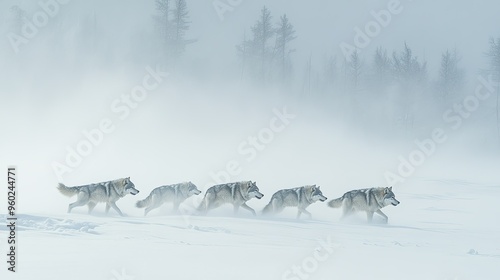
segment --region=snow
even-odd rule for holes
[[[466,1],[401,1],[402,11],[383,24],[374,18],[397,1],[320,1],[313,5],[307,1],[188,1],[190,27],[184,39],[195,40],[180,57],[164,48],[165,32],[157,33],[155,1],[68,1],[50,15],[43,5],[63,1],[47,0],[28,1],[0,0],[0,8],[0,86],[0,129],[0,173],[8,166],[16,166],[17,260],[16,273],[7,272],[8,235],[6,177],[0,179],[0,256],[0,279],[115,279],[319,279],[426,279],[453,280],[500,279],[500,210],[498,90],[489,72],[500,67],[487,54],[495,44],[488,44],[489,38],[499,38],[498,19],[499,1],[482,1],[473,7]],[[341,211],[318,202],[308,208],[314,218],[296,220],[296,209],[288,209],[274,217],[253,216],[243,208],[236,217],[228,205],[203,216],[171,214],[172,205],[165,205],[146,216],[134,204],[158,186],[192,180],[203,193],[216,183],[255,180],[265,198],[248,201],[249,206],[260,212],[276,190],[317,184],[330,200],[352,189],[392,186],[400,205],[383,209],[390,219],[386,225],[375,215],[374,224],[367,224],[364,212],[341,222]],[[253,38],[252,29],[264,4],[270,9],[275,24],[285,12],[297,31],[287,58],[290,76],[283,74],[270,52],[253,62],[250,55],[239,56],[235,46]],[[74,186],[129,177],[141,193],[126,196],[116,204],[127,215],[121,218],[113,209],[107,216],[101,203],[90,216],[84,206],[66,214],[67,205],[76,200],[62,195],[55,189],[58,183]],[[411,61],[426,62],[426,79],[400,73],[378,75],[372,59],[377,47],[387,51],[389,58],[401,53],[406,44],[411,48]],[[352,66],[341,51],[344,44],[355,44],[364,41],[360,56],[362,68],[353,75]],[[454,49],[463,60],[443,73],[456,73],[445,79],[441,72],[442,53]],[[191,212],[200,202],[202,195],[188,199],[182,208]],[[214,2],[230,4],[222,20],[214,6]],[[27,22],[18,15],[10,6],[15,5],[27,12]],[[388,172],[401,174],[401,182],[389,183]],[[459,80],[452,91],[438,86]],[[34,30],[27,24],[45,19],[45,23]],[[11,41],[15,33],[27,37],[16,44]],[[275,40],[271,37],[266,48],[272,52]],[[362,39],[358,29],[371,35]],[[366,32],[370,26],[381,30]]]
[[[273,218],[253,217],[244,212],[235,217],[224,208],[207,216],[176,215],[166,214],[166,209],[150,212],[151,216],[143,217],[141,210],[117,202],[127,216],[122,218],[112,212],[106,217],[100,204],[93,215],[86,215],[84,207],[72,214],[58,213],[23,213],[18,216],[18,271],[15,275],[1,268],[0,279],[396,279],[497,279],[500,271],[500,226],[498,222],[500,186],[490,184],[480,184],[454,180],[416,178],[403,187],[394,190],[401,203],[398,207],[389,206],[383,210],[390,217],[387,226],[377,219],[374,224],[367,224],[362,213],[347,221],[339,221],[341,210],[326,207],[326,203],[317,203],[311,206],[312,220],[294,220],[295,212],[292,208]],[[330,198],[339,197],[344,190],[337,188],[326,188],[322,191]],[[262,201],[252,200],[248,204],[259,211],[271,196],[268,192]],[[6,240],[6,228],[0,227],[1,240]]]

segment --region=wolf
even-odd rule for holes
[[[197,210],[205,215],[210,210],[227,203],[233,204],[235,215],[238,211],[240,206],[249,211],[255,216],[256,214],[255,210],[248,206],[246,202],[253,198],[261,199],[264,195],[259,190],[255,182],[249,181],[244,181],[240,182],[236,182],[212,186],[207,190],[203,199]]]
[[[144,215],[145,216],[152,210],[159,207],[166,202],[173,202],[173,210],[177,212],[180,204],[185,200],[193,195],[198,195],[202,192],[191,182],[177,183],[179,184],[161,186],[156,188],[152,190],[148,197],[142,200],[137,201],[136,207],[141,208],[145,208]]]
[[[120,209],[117,207],[116,202],[127,194],[137,195],[139,192],[131,181],[129,177],[111,181],[103,182],[80,186],[68,187],[61,183],[58,186],[58,190],[64,195],[69,197],[77,195],[77,201],[68,205],[68,213],[70,213],[73,208],[80,206],[88,205],[88,213],[90,214],[98,202],[106,202],[106,213],[108,213],[111,206],[115,210],[122,216],[124,216]]]
[[[328,206],[334,208],[343,207],[343,219],[356,211],[365,211],[367,214],[367,221],[371,223],[374,213],[381,215],[385,219],[385,223],[388,223],[388,218],[380,209],[389,205],[397,206],[400,202],[396,199],[391,187],[373,188],[354,190],[347,192],[341,197],[328,202]]]
[[[262,212],[264,214],[270,214],[282,212],[285,207],[298,207],[297,218],[299,220],[301,213],[307,214],[311,219],[312,217],[311,213],[306,210],[308,206],[317,201],[325,202],[328,199],[322,193],[319,186],[313,185],[309,185],[290,189],[284,189],[280,190],[273,194],[270,201],[264,208]]]

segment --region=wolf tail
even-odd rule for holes
[[[336,199],[334,199],[328,202],[328,206],[334,208],[338,208],[342,206],[342,203],[344,199],[344,196],[341,197]]]
[[[151,206],[152,200],[153,195],[151,193],[149,196],[142,200],[137,201],[136,203],[136,207],[140,208],[144,208],[149,206],[150,204]]]
[[[64,195],[70,197],[77,194],[79,192],[79,188],[77,187],[68,187],[61,183],[59,183],[57,189]]]

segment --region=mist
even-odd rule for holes
[[[22,279],[160,279],[282,279],[497,279],[498,266],[500,135],[500,31],[498,27],[499,1],[363,0],[356,1],[242,0],[106,0],[0,0],[0,167],[7,172],[7,188],[0,192],[0,216],[8,225],[0,228],[9,269],[0,268],[1,279],[13,279],[11,271],[15,269]],[[244,206],[228,203],[203,215],[201,206],[210,188],[223,183],[253,181],[264,197],[251,197]],[[148,213],[141,206],[157,187],[191,181],[201,192],[184,199],[177,212],[170,201]],[[322,188],[321,200],[303,188],[288,192],[297,204],[280,213],[273,202],[275,192],[312,185]],[[61,183],[71,188],[79,199],[99,187],[105,203],[70,209],[76,197],[68,198]],[[122,194],[110,213],[112,180],[129,177],[138,193]],[[348,216],[348,199],[358,194],[371,207]],[[275,216],[265,216],[264,206],[271,205]],[[238,184],[228,184],[234,202]],[[332,201],[340,201],[344,210],[336,209]]]

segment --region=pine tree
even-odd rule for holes
[[[440,68],[438,84],[437,84],[439,91],[444,99],[447,100],[451,94],[455,93],[462,88],[463,85],[464,71],[457,66],[460,60],[457,54],[456,50],[452,51],[446,50],[442,55],[441,60],[441,64]]]
[[[253,47],[255,48],[255,52],[260,59],[260,71],[259,75],[262,82],[265,82],[265,77],[267,73],[269,63],[272,58],[271,53],[268,46],[268,42],[274,35],[275,31],[272,25],[272,17],[270,12],[265,5],[261,10],[261,14],[256,24],[251,28],[253,35]]]
[[[352,84],[354,90],[358,89],[358,85],[360,78],[361,74],[362,64],[361,60],[359,56],[359,51],[356,49],[351,53],[350,58],[347,65],[348,69],[348,71]]]
[[[270,68],[273,57],[273,51],[269,46],[268,42],[276,32],[271,23],[272,17],[269,10],[265,6],[261,9],[261,13],[258,20],[251,28],[251,36],[248,40],[245,32],[244,40],[236,47],[238,55],[242,60],[242,73],[244,73],[247,68],[250,75],[255,81],[262,83],[266,83],[266,76],[270,74]]]
[[[171,52],[172,36],[172,28],[170,24],[170,0],[156,0],[155,2],[157,13],[157,15],[153,16],[155,22],[155,26],[160,38],[160,45],[161,53],[164,58],[168,60],[168,58]]]
[[[372,83],[377,89],[383,88],[389,85],[390,81],[391,63],[390,59],[387,54],[387,51],[381,47],[377,47],[373,60],[373,66]]]
[[[280,21],[276,30],[276,47],[275,47],[277,54],[279,67],[282,80],[285,81],[289,78],[291,66],[289,60],[289,55],[293,50],[289,50],[289,43],[295,39],[296,39],[294,27],[289,21],[286,14],[280,17]]]
[[[184,52],[187,45],[195,41],[186,39],[186,33],[189,29],[190,22],[188,21],[189,15],[186,2],[185,0],[155,0],[157,13],[154,17],[156,24],[156,28],[160,38],[160,52],[164,61],[168,65],[175,67],[178,59],[182,54]],[[173,2],[174,7],[170,8]]]
[[[412,128],[413,124],[413,113],[416,103],[418,90],[423,88],[427,73],[426,62],[420,62],[417,57],[413,55],[413,52],[409,46],[405,42],[403,50],[400,54],[394,52],[392,59],[392,68],[393,79],[397,82],[400,87],[400,91],[397,110],[400,110],[398,122],[400,121],[404,123],[405,131],[408,127],[408,122]]]
[[[418,58],[414,56],[412,51],[405,41],[403,50],[399,56],[395,51],[393,54],[393,72],[396,79],[405,87],[414,87],[418,83],[423,82],[426,77],[427,71],[426,66],[426,62],[419,62]]]
[[[186,33],[189,29],[189,23],[188,19],[189,17],[189,13],[187,9],[187,5],[185,0],[175,0],[175,6],[172,12],[173,14],[172,25],[172,29],[173,35],[172,33],[173,55],[176,60],[185,50],[186,46],[192,40],[186,40],[185,37]]]

